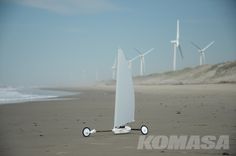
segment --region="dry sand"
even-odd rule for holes
[[[145,155],[173,155],[177,156],[184,155],[188,156],[199,155],[221,155],[225,152],[235,155],[236,141],[236,85],[232,84],[217,84],[212,85],[172,85],[150,86],[136,86],[136,122],[130,125],[134,128],[138,128],[143,123],[150,127],[150,135],[214,135],[218,136],[223,134],[230,135],[230,150],[146,150],[137,150],[140,133],[135,131],[130,134],[122,135],[114,135],[111,133],[97,133],[89,138],[85,138],[81,135],[81,131],[84,126],[99,129],[111,129],[113,125],[113,118],[115,94],[114,87],[105,87],[74,89],[74,92],[80,90],[81,94],[65,98],[61,100],[57,100],[41,102],[29,102],[18,104],[14,104],[0,105],[0,156],[45,156],[66,155],[70,156],[87,155]]]

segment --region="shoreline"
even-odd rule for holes
[[[74,95],[80,94],[80,92],[76,91],[70,91],[60,90],[41,88],[13,88],[10,90],[7,89],[7,87],[5,93],[3,87],[3,95],[6,94],[6,100],[5,98],[1,99],[2,97],[1,95],[0,100],[0,105],[15,104],[19,104],[29,102],[35,102],[40,101],[38,102],[48,101],[68,99]],[[13,93],[13,96],[10,96],[12,95]],[[9,93],[10,95],[8,95]]]

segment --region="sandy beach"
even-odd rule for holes
[[[202,136],[207,135],[230,135],[230,150],[159,150],[155,149],[149,150],[146,149],[142,150],[137,149],[140,132],[134,131],[130,134],[122,135],[115,135],[111,132],[103,133],[98,133],[87,138],[83,137],[81,133],[82,128],[86,126],[100,130],[112,129],[113,125],[115,90],[114,86],[104,87],[97,87],[68,89],[75,92],[80,92],[80,94],[67,97],[57,100],[0,105],[0,156],[45,156],[66,155],[70,156],[87,155],[161,155],[171,155],[175,156],[186,155],[190,156],[197,155],[221,155],[225,152],[226,154],[235,155],[236,151],[236,84],[209,84],[207,85],[167,85],[145,86],[135,86],[136,113],[135,122],[131,124],[132,128],[139,128],[142,124],[146,124],[150,129],[149,135],[198,135]]]

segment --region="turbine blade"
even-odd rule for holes
[[[139,55],[143,54],[142,53],[141,51],[136,48],[134,48]]]
[[[193,42],[191,42],[192,45],[199,50],[201,50],[201,49],[198,45]]]
[[[179,44],[178,48],[182,59],[184,58],[183,55],[181,46]]]
[[[139,56],[138,54],[137,56],[129,60],[131,62],[138,58]]]
[[[211,43],[206,46],[206,47],[201,50],[204,51],[214,44],[215,41],[212,41]]]
[[[149,50],[144,53],[143,56],[147,55],[149,53],[155,49],[153,48]]]

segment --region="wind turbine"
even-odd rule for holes
[[[117,59],[115,58],[114,62],[111,68],[112,68],[112,79],[115,80],[116,79],[116,75],[117,63]]]
[[[140,76],[143,76],[145,72],[145,60],[144,56],[148,54],[155,49],[153,48],[143,53],[137,49],[135,47],[135,49],[138,53],[139,55],[138,56],[140,59]]]
[[[205,53],[206,49],[207,49],[214,44],[215,41],[212,41],[212,42],[208,44],[208,45],[203,48],[201,48],[196,44],[192,42],[191,43],[194,47],[198,49],[198,51],[200,54],[200,65],[205,64]]]
[[[177,20],[177,31],[176,40],[172,40],[171,43],[173,44],[174,48],[174,52],[173,56],[174,54],[173,59],[173,71],[177,70],[176,69],[176,57],[177,47],[179,51],[182,59],[183,59],[183,56],[179,40],[179,33],[180,35],[179,30],[179,20]]]

